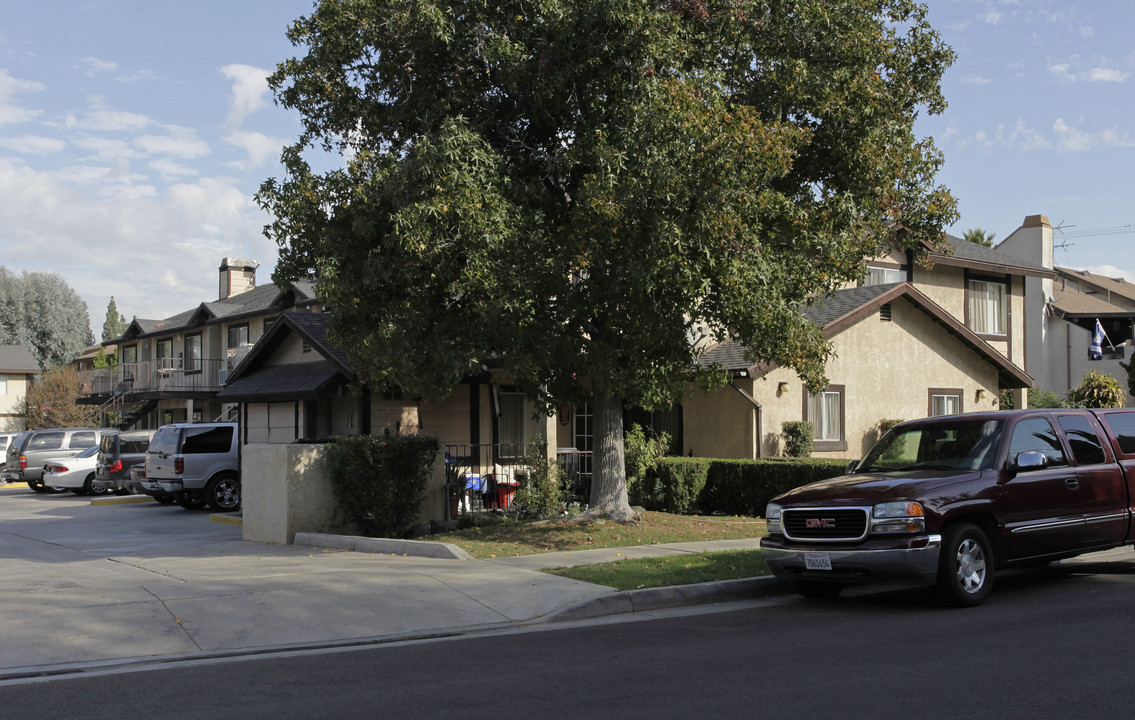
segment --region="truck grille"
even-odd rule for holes
[[[865,508],[803,508],[799,509],[785,509],[782,516],[785,535],[790,539],[824,541],[862,540],[866,535],[868,514]]]

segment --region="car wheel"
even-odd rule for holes
[[[979,605],[985,601],[992,589],[994,576],[993,557],[990,544],[984,532],[976,526],[968,523],[958,523],[947,527],[943,535],[937,581],[937,591],[942,600],[957,607],[971,607]]]
[[[845,587],[844,583],[832,582],[798,580],[795,584],[798,593],[806,598],[817,599],[826,599],[833,598],[839,595]]]
[[[231,475],[222,475],[211,480],[207,487],[205,495],[210,508],[220,512],[226,512],[238,510],[241,504],[241,488],[239,479]]]
[[[177,498],[174,496],[167,493],[158,493],[153,496],[156,501],[162,504],[170,504],[174,503]]]
[[[197,510],[202,509],[207,505],[206,498],[198,494],[194,494],[183,491],[177,494],[177,503],[183,508],[191,510]]]
[[[47,488],[40,484],[34,481],[30,480],[26,483],[30,489],[37,493],[42,493],[47,492]]]
[[[96,487],[92,485],[95,478],[94,472],[86,478],[83,486],[84,494],[89,494],[97,496],[107,495],[108,489],[102,486]]]

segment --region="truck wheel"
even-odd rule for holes
[[[958,523],[947,527],[943,535],[937,581],[937,593],[946,603],[959,607],[971,607],[979,605],[985,601],[993,587],[993,558],[989,541],[981,529],[971,523]]]
[[[238,510],[241,504],[241,489],[239,479],[232,475],[221,475],[211,480],[206,488],[205,496],[210,507],[219,512],[226,512]]]
[[[834,582],[797,580],[795,584],[798,593],[806,598],[817,599],[827,599],[836,597],[841,593],[845,586],[845,584]]]
[[[191,510],[196,510],[203,509],[206,505],[206,500],[203,496],[182,491],[177,494],[177,503],[183,508]]]

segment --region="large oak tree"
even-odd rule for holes
[[[821,386],[829,346],[799,312],[801,303],[860,276],[864,259],[895,243],[912,248],[954,220],[955,202],[933,179],[942,159],[930,140],[915,137],[916,114],[944,110],[939,81],[954,55],[926,21],[924,6],[903,0],[324,0],[289,29],[289,39],[306,53],[281,63],[270,81],[279,103],[300,113],[304,132],[284,153],[287,175],[263,183],[258,199],[274,218],[265,232],[279,244],[278,283],[313,275],[332,312],[331,336],[354,357],[365,377],[435,396],[444,395],[469,371],[496,362],[541,401],[591,401],[597,424],[592,509],[627,518],[621,415],[625,403],[655,408],[681,399],[691,385],[722,383],[723,373],[696,365],[695,337],[738,339],[756,360],[793,367],[811,387]],[[330,156],[336,170],[315,171]]]

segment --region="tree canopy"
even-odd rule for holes
[[[963,234],[963,238],[968,241],[987,247],[993,247],[996,234],[991,232],[986,231],[979,227],[966,230]]]
[[[25,272],[18,276],[0,266],[0,344],[20,344],[26,347],[44,370],[70,362],[80,355],[85,347],[93,343],[87,304],[57,273]]]
[[[623,402],[651,408],[682,400],[692,381],[710,385],[726,380],[720,368],[698,368],[696,338],[738,340],[754,361],[793,367],[812,388],[822,386],[829,346],[798,310],[815,296],[860,278],[864,261],[888,247],[936,239],[955,216],[955,200],[933,180],[942,158],[931,142],[912,132],[917,113],[945,109],[938,81],[954,55],[927,23],[925,7],[909,0],[672,0],[655,3],[602,0],[323,0],[287,34],[307,54],[282,62],[270,81],[280,105],[300,112],[304,130],[284,154],[286,177],[264,182],[257,199],[274,216],[265,233],[280,245],[277,283],[314,275],[332,313],[330,336],[352,355],[364,376],[435,396],[447,393],[463,375],[493,361],[504,367],[519,385],[546,402],[591,400],[596,423],[596,475],[591,502],[618,515],[626,510],[621,413]],[[314,172],[327,153],[342,158],[337,170]]]

